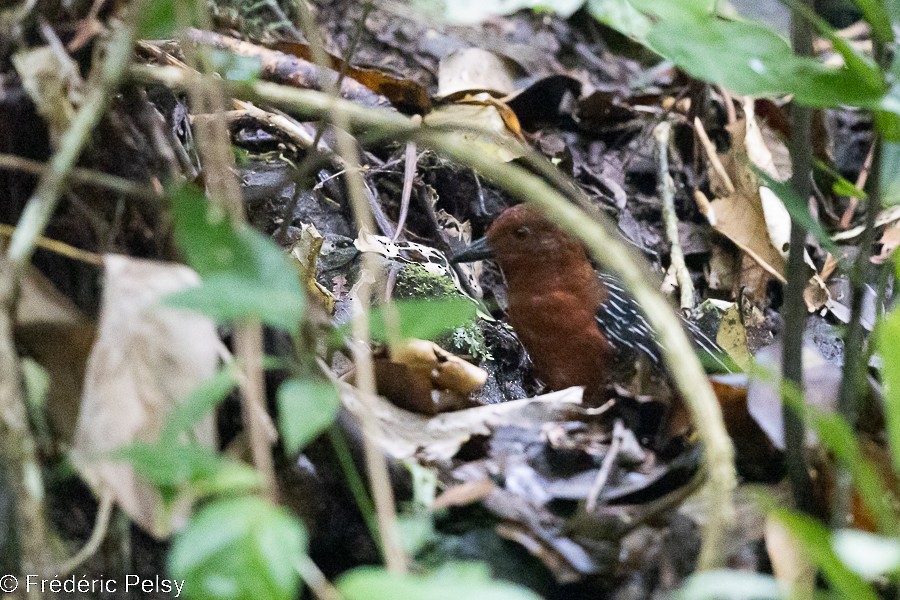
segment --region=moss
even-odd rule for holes
[[[398,299],[422,299],[456,297],[462,296],[449,277],[433,274],[418,264],[405,264],[398,274],[393,291],[394,297]],[[436,342],[449,350],[455,350],[469,355],[477,359],[488,360],[492,358],[485,342],[484,336],[477,319],[439,338]]]
[[[461,295],[450,278],[431,273],[422,266],[417,264],[407,264],[399,271],[393,292],[395,297],[399,299],[428,298],[443,298]]]

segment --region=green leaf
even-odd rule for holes
[[[177,25],[176,0],[153,0],[144,10],[138,21],[137,33],[138,37],[146,39],[168,39],[174,37]]]
[[[187,289],[165,297],[165,303],[169,306],[199,312],[221,323],[236,321],[248,318],[258,319],[263,323],[289,331],[297,328],[303,313],[303,296],[293,291],[269,288],[254,279],[230,274],[207,276],[200,287]]]
[[[767,174],[758,169],[754,168],[755,173],[763,180],[764,185],[770,189],[783,203],[793,221],[797,223],[808,232],[813,235],[821,246],[835,257],[841,256],[836,245],[824,228],[810,213],[808,202],[801,199],[790,183],[777,181]]]
[[[856,5],[860,8],[867,22],[871,25],[873,35],[883,43],[890,43],[894,39],[891,23],[891,19],[884,2],[881,0],[855,0]]]
[[[886,85],[872,81],[869,70],[860,72],[847,68],[831,68],[814,59],[794,55],[788,43],[777,34],[761,24],[743,21],[732,21],[706,16],[690,20],[691,35],[684,35],[686,22],[678,19],[660,20],[651,30],[647,39],[651,48],[695,77],[723,86],[743,95],[780,95],[793,93],[797,101],[811,106],[824,107],[846,104],[873,108],[878,106],[886,91]]]
[[[784,509],[776,509],[770,514],[784,525],[804,549],[814,565],[818,567],[840,597],[858,600],[877,600],[878,596],[865,581],[841,562],[831,545],[831,534],[829,530],[811,517]]]
[[[252,496],[219,501],[209,505],[192,518],[185,530],[176,537],[168,558],[169,570],[174,578],[186,580],[185,591],[190,600],[291,600],[297,596],[300,582],[296,565],[307,548],[307,534],[301,523],[282,508],[274,506],[260,498]]]
[[[447,565],[435,573],[426,576],[390,573],[379,567],[361,567],[347,573],[338,580],[337,588],[345,600],[459,600],[463,598],[482,600],[539,600],[539,596],[529,589],[491,578],[488,570],[484,565],[471,563],[457,563]]]
[[[587,0],[587,10],[595,19],[627,36],[639,41],[644,41],[652,26],[651,20],[636,9],[629,0]]]
[[[696,573],[688,578],[682,588],[675,595],[676,600],[718,600],[725,597],[731,600],[780,600],[784,597],[781,586],[773,576],[745,571],[723,569]]]
[[[883,141],[881,151],[881,165],[879,177],[882,205],[886,207],[900,204],[900,142],[893,142]]]
[[[188,431],[227,397],[236,385],[237,381],[237,375],[233,367],[225,367],[217,372],[213,377],[201,384],[179,405],[175,409],[167,419],[160,435],[161,439],[174,442],[184,433]]]
[[[872,515],[881,532],[893,535],[900,533],[900,521],[894,509],[897,500],[875,466],[863,454],[853,429],[840,415],[827,413],[815,407],[804,404],[797,390],[784,385],[784,401],[805,418],[809,425],[816,433],[822,446],[833,454],[838,462],[849,472],[863,504]]]
[[[337,416],[340,402],[336,389],[330,382],[301,379],[292,379],[283,383],[278,391],[279,427],[286,450],[290,455],[298,452],[331,425]]]
[[[249,83],[258,79],[262,68],[262,61],[260,57],[238,55],[232,52],[224,50],[214,49],[210,54],[211,60],[213,67],[225,80]]]
[[[838,195],[858,198],[862,200],[867,200],[868,196],[864,190],[858,188],[851,182],[845,178],[837,171],[821,160],[816,160],[814,164],[815,168],[825,173],[834,180],[832,187],[832,191]]]
[[[113,457],[130,462],[138,473],[160,488],[174,488],[211,475],[219,467],[221,459],[210,449],[194,444],[177,444],[161,442],[156,444],[137,442],[113,452]]]
[[[856,573],[870,581],[888,573],[895,572],[900,568],[900,540],[892,537],[881,536],[861,530],[844,529],[833,532],[833,548],[843,563]]]
[[[222,321],[256,318],[267,324],[289,330],[296,329],[302,315],[305,298],[297,272],[280,248],[269,239],[245,224],[237,226],[209,205],[204,195],[194,187],[184,186],[171,194],[175,223],[175,235],[189,265],[199,272],[203,281],[203,286],[177,293],[166,300],[170,305],[196,310]]]
[[[885,412],[885,426],[893,463],[896,469],[900,468],[900,309],[894,309],[880,324],[877,331],[878,350],[882,358],[882,374],[885,398],[884,404]]]
[[[433,339],[442,334],[468,324],[476,317],[477,306],[470,300],[460,297],[442,299],[428,300],[411,300],[399,301],[380,306],[370,313],[370,334],[373,339],[379,341],[388,341],[395,334],[400,339]],[[350,333],[352,325],[348,323],[337,329],[332,340],[337,344]]]

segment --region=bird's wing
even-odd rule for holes
[[[600,272],[599,276],[607,291],[607,299],[600,307],[595,316],[598,326],[613,345],[623,346],[647,356],[654,365],[662,365],[662,348],[655,331],[646,319],[640,306],[636,301],[624,288],[619,280],[613,275]],[[694,323],[682,317],[683,323],[696,349],[700,351],[700,357],[705,366],[730,373],[736,370],[727,358],[727,353]]]

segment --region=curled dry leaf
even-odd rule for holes
[[[300,235],[290,248],[290,255],[297,260],[296,264],[301,280],[305,287],[308,296],[318,301],[329,314],[333,314],[335,307],[335,298],[333,294],[316,280],[316,264],[323,244],[324,238],[313,224],[302,224]]]
[[[166,512],[158,492],[139,477],[129,464],[110,460],[109,453],[135,442],[155,442],[172,409],[201,383],[213,375],[217,365],[220,342],[213,321],[196,314],[165,307],[160,301],[167,295],[199,284],[199,275],[185,266],[108,255],[104,259],[104,290],[97,339],[90,354],[72,455],[74,466],[98,495],[109,494],[138,525],[156,537],[164,537],[183,523],[186,515]],[[215,446],[214,421],[210,416],[199,423],[194,432],[198,443]]]
[[[514,81],[524,75],[523,69],[511,59],[479,48],[466,48],[449,54],[440,61],[438,76],[438,98],[453,100],[454,96],[472,93],[486,92],[497,97],[506,96],[514,91]]]

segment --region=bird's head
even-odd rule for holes
[[[551,266],[563,264],[567,259],[586,260],[583,247],[535,209],[525,204],[521,204],[506,209],[496,218],[487,232],[486,237],[476,241],[470,247],[453,257],[453,262],[468,262],[489,258],[496,258],[504,272],[521,267],[527,269],[539,268],[543,265]]]

